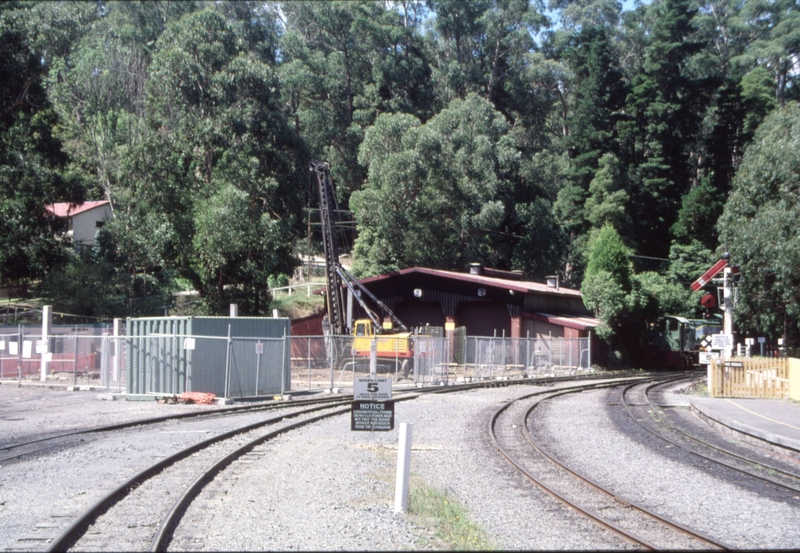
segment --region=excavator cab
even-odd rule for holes
[[[355,337],[367,337],[372,335],[371,329],[371,325],[369,320],[357,320],[354,326],[355,328],[353,333]]]

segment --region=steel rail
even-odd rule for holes
[[[316,416],[281,428],[251,441],[225,456],[216,462],[198,476],[175,503],[167,516],[163,520],[150,547],[149,551],[166,551],[171,540],[173,531],[178,525],[187,507],[205,485],[211,481],[219,473],[238,458],[246,454],[255,447],[280,435],[326,418],[349,412],[351,408],[347,407],[336,411]]]
[[[495,446],[508,462],[527,478],[540,488],[553,497],[591,520],[600,526],[625,539],[648,549],[655,550],[657,547],[613,523],[582,507],[548,485],[525,469],[513,459],[511,454],[501,446],[495,430],[496,423],[502,413],[506,411],[513,403],[539,395],[552,394],[547,399],[568,393],[574,393],[590,389],[619,386],[621,383],[607,383],[607,386],[598,386],[576,387],[569,390],[565,389],[553,391],[549,391],[522,396],[511,401],[496,411],[490,420],[488,429],[492,441]]]
[[[197,413],[189,413],[173,414],[142,419],[62,433],[22,442],[0,446],[0,451],[6,451],[44,442],[86,434],[107,432],[175,420],[221,416],[243,412],[278,409],[340,401],[352,397],[352,393],[326,398],[317,398],[305,400],[294,400],[290,402],[237,406]],[[581,379],[622,378],[622,375],[582,375],[578,377],[569,376],[538,378],[515,379],[504,381],[480,381],[476,382],[443,386],[433,386],[423,389],[416,389],[407,393],[446,393],[488,387],[494,387],[523,384],[534,385],[541,383],[553,383]],[[34,451],[6,457],[0,458],[0,463],[9,460],[41,451],[46,449],[39,449]]]
[[[151,425],[173,420],[210,418],[262,411],[266,411],[341,401],[352,396],[346,395],[320,399],[302,400],[288,402],[238,406],[195,413],[186,413],[174,414],[135,420],[57,434],[23,442],[0,446],[0,451],[8,451],[40,443],[82,435],[107,432]],[[48,448],[42,448],[32,451],[28,451],[0,458],[0,463],[46,450]]]
[[[265,426],[278,423],[288,418],[293,418],[324,409],[328,409],[350,403],[350,401],[337,403],[314,407],[301,411],[267,419],[225,432],[184,449],[164,458],[133,476],[107,494],[86,510],[54,539],[48,546],[45,551],[52,552],[65,550],[80,537],[82,531],[111,507],[125,497],[132,489],[183,459],[216,443],[233,437],[239,434]],[[346,411],[342,409],[335,414]]]
[[[750,458],[711,443],[688,433],[669,422],[650,400],[649,395],[650,390],[665,383],[650,384],[645,388],[644,395],[647,404],[657,416],[663,422],[673,430],[684,437],[697,443],[704,447],[717,451],[751,465],[759,466],[794,480],[800,479],[800,475],[795,474],[755,459]],[[686,452],[749,476],[788,490],[794,492],[800,492],[800,488],[786,484],[741,468],[726,462],[693,450],[663,434],[652,429],[634,417],[629,408],[629,404],[625,400],[625,394],[636,385],[632,385],[623,389],[621,400],[629,415],[634,420],[647,431]]]
[[[524,419],[525,436],[535,449],[557,466],[597,490],[607,495],[616,501],[633,508],[650,518],[675,530],[686,534],[706,544],[722,549],[733,549],[727,545],[704,534],[698,532],[669,518],[656,513],[636,502],[620,496],[611,490],[601,485],[584,474],[571,467],[548,452],[534,437],[529,424],[529,418],[533,412],[542,402],[538,402],[526,411]],[[575,392],[556,393],[548,399]],[[668,383],[681,378],[669,378]],[[662,385],[666,382],[658,382],[657,385]],[[649,548],[650,545],[640,542]],[[637,542],[641,538],[635,537]]]

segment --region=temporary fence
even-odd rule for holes
[[[590,338],[500,338],[468,337],[458,340],[445,337],[419,335],[414,338],[413,358],[406,361],[399,352],[376,358],[375,375],[392,377],[395,382],[412,382],[423,385],[486,379],[527,377],[548,374],[567,374],[590,369]],[[370,375],[370,363],[367,357],[357,357],[353,354],[351,337],[296,336],[291,338],[291,362],[292,388],[309,390],[340,387],[357,374]]]
[[[508,338],[466,337],[464,377],[473,379],[503,377],[523,377],[538,374],[562,374],[590,368],[591,351],[590,338],[562,338],[558,337],[524,338]]]
[[[44,363],[47,381],[59,381],[64,385],[89,386],[134,394],[179,394],[185,392],[213,393],[219,397],[243,398],[351,387],[354,376],[376,374],[400,383],[427,385],[464,381],[572,373],[590,366],[589,338],[534,338],[442,337],[422,334],[415,336],[412,358],[406,352],[382,353],[372,366],[368,357],[355,355],[352,336],[316,336],[272,337],[202,336],[175,332],[137,336],[113,336],[106,330],[100,335],[53,335],[43,341],[39,334],[0,334],[0,379],[40,380]]]
[[[710,397],[752,398],[787,399],[789,395],[789,358],[734,358],[726,360],[711,359],[708,371],[708,385]]]
[[[35,327],[29,327],[12,334],[0,334],[0,379],[39,380],[44,369],[47,381],[57,380],[76,385],[95,385],[120,388],[124,385],[120,382],[119,357],[116,342],[106,334],[101,335],[63,334],[49,335],[44,340]]]

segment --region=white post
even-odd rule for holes
[[[230,318],[234,318],[238,317],[238,304],[232,304],[234,303],[230,304]]]
[[[591,369],[591,331],[587,331],[588,340],[588,344],[587,346],[588,352],[587,369]]]
[[[120,341],[122,334],[121,330],[122,326],[122,318],[113,318],[113,332],[115,347],[115,354],[113,360],[113,380],[119,382],[120,365],[122,360],[121,355],[122,350]]]
[[[370,347],[369,370],[371,379],[377,377],[377,342],[375,337],[373,336],[371,340]]]
[[[49,350],[49,336],[51,331],[52,315],[52,306],[43,306],[42,317],[42,338],[41,338],[43,346],[41,350],[41,364],[40,381],[45,382],[49,366],[48,356],[46,355]]]
[[[412,424],[403,422],[400,425],[397,468],[395,500],[394,512],[399,513],[407,512],[408,504],[408,496],[410,465],[412,434]]]
[[[723,333],[733,337],[733,324],[732,314],[733,310],[732,299],[732,272],[730,267],[725,267],[723,271],[723,304],[722,308],[723,312]],[[732,357],[733,349],[733,345],[731,342],[731,346],[725,349],[725,358],[728,359]]]

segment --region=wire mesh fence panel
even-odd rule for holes
[[[101,358],[107,350],[104,337],[69,335],[57,335],[49,338],[48,342],[50,357],[48,372],[54,378],[70,382],[74,385],[85,384],[85,385],[98,384],[100,379]]]
[[[9,378],[18,378],[18,368],[21,358],[21,351],[19,345],[19,333],[11,334],[0,334],[0,378],[4,379]]]
[[[413,365],[413,359],[408,357],[408,351],[399,349],[398,344],[393,338],[387,338],[375,337],[374,341],[370,339],[370,350],[363,350],[357,349],[353,337],[336,337],[337,342],[343,345],[344,354],[340,361],[336,383],[337,387],[351,386],[355,376],[371,376],[373,369],[371,359],[372,355],[370,351],[374,347],[374,372],[377,377],[397,379],[410,378]]]
[[[510,338],[466,337],[466,361],[464,371],[464,377],[477,379],[509,377],[514,378],[544,374],[567,372],[589,367],[588,358],[589,338]]]
[[[261,395],[271,395],[282,394],[291,390],[291,385],[289,365],[290,356],[289,338],[232,338],[230,344],[230,351],[227,364],[227,386],[226,397],[253,397]]]
[[[124,336],[103,336],[103,345],[100,358],[100,384],[108,390],[124,390],[126,381],[125,371],[126,341]]]
[[[290,361],[291,389],[295,391],[304,390],[309,391],[335,388],[335,371],[337,357],[341,358],[343,352],[350,353],[352,339],[348,337],[333,338],[321,336],[292,336],[291,341],[291,357]]]
[[[446,338],[441,338],[419,335],[415,341],[413,373],[415,382],[423,384],[433,384],[446,383],[455,379],[455,372],[451,370],[450,355],[450,341]]]

